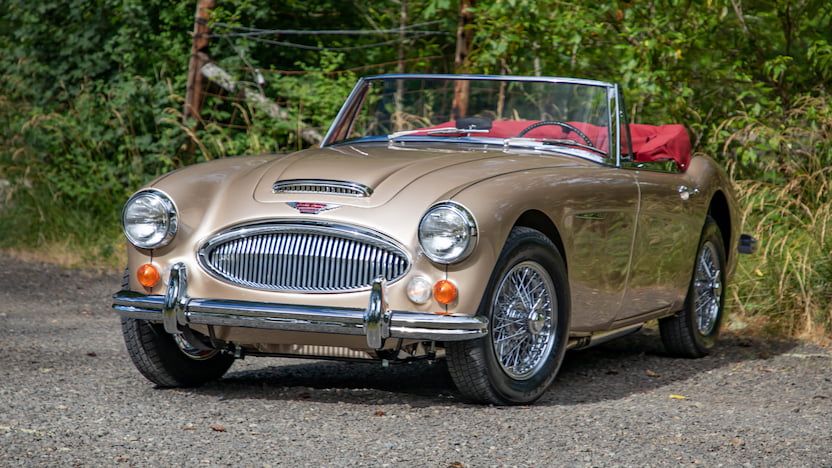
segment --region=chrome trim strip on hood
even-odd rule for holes
[[[373,189],[363,184],[355,182],[325,179],[290,179],[288,180],[279,180],[274,183],[272,187],[273,193],[285,193],[302,194],[306,193],[330,195],[338,195],[356,197],[368,197],[372,195]]]

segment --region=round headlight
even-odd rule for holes
[[[459,262],[467,257],[473,250],[476,243],[477,229],[473,215],[463,206],[453,202],[442,202],[430,208],[420,221],[418,234],[420,244],[427,257],[436,263],[449,264]]]
[[[138,192],[130,198],[123,209],[122,222],[124,232],[130,243],[139,248],[146,249],[158,248],[167,245],[175,236],[177,229],[177,216],[176,209],[171,199],[161,191],[151,189]]]

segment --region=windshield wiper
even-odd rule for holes
[[[444,127],[446,128],[430,129],[420,129],[401,131],[390,134],[386,137],[390,140],[403,136],[411,135],[421,133],[427,136],[450,134],[459,134],[464,133],[468,134],[475,133],[487,133],[491,130],[485,129],[463,129],[452,127]]]
[[[518,143],[535,143],[541,145],[555,145],[572,146],[595,152],[607,158],[607,154],[606,152],[595,147],[579,143],[577,141],[569,139],[546,139],[524,138],[517,138],[513,137],[505,140],[506,147],[507,146]]]

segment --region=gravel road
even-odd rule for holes
[[[157,390],[137,373],[127,356],[117,317],[110,310],[109,295],[119,287],[119,275],[102,275],[0,258],[0,465],[312,465],[433,466],[444,467],[510,465],[524,466],[559,465],[579,466],[700,464],[710,466],[832,466],[832,353],[810,345],[735,336],[726,337],[714,355],[697,361],[664,358],[658,336],[649,331],[594,349],[569,353],[555,386],[534,406],[506,408],[475,406],[460,401],[443,364],[420,363],[383,369],[380,365],[256,358],[238,361],[223,380],[197,390]]]

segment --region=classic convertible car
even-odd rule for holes
[[[726,286],[740,253],[753,251],[754,239],[741,234],[735,197],[726,174],[710,157],[691,156],[688,136],[682,125],[653,126],[628,124],[620,88],[613,83],[567,78],[459,75],[383,75],[360,79],[319,147],[294,153],[228,158],[200,164],[162,176],[134,194],[123,208],[123,229],[129,243],[129,262],[123,289],[113,296],[129,354],[140,373],[159,386],[194,386],[222,377],[235,359],[247,356],[283,356],[391,362],[444,358],[460,392],[471,401],[518,405],[536,400],[554,380],[567,349],[587,347],[640,330],[644,323],[657,318],[667,353],[685,358],[707,355],[720,331]]]

